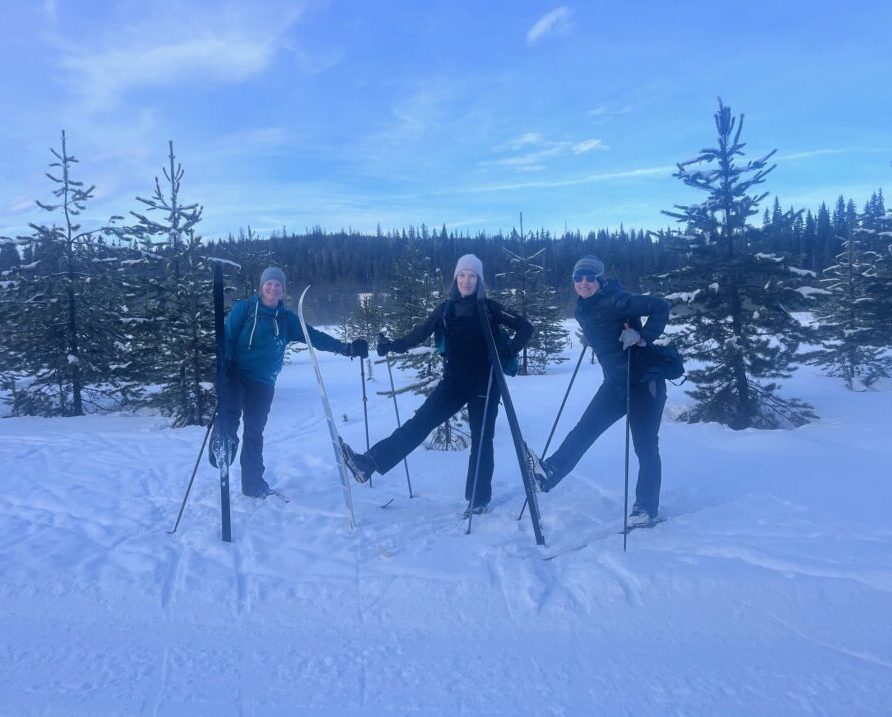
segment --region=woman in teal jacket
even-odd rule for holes
[[[273,398],[276,378],[283,366],[285,348],[290,341],[307,342],[297,315],[282,303],[286,284],[284,272],[276,267],[268,267],[261,275],[259,294],[238,302],[232,308],[226,322],[227,394],[228,398],[226,412],[218,420],[228,445],[227,457],[231,464],[238,446],[237,434],[241,416],[245,417],[240,459],[242,491],[246,496],[264,498],[273,492],[263,477],[263,433]],[[368,343],[362,338],[346,344],[321,331],[308,326],[311,342],[316,349],[363,359],[368,356]],[[213,465],[213,450],[210,454]]]

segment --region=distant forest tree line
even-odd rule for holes
[[[330,233],[318,226],[297,234],[284,228],[272,232],[268,238],[260,238],[250,228],[208,243],[208,254],[234,260],[243,266],[245,293],[254,290],[261,271],[271,262],[284,268],[291,284],[289,294],[297,288],[312,284],[315,308],[327,323],[334,323],[341,315],[352,310],[351,293],[389,294],[397,266],[416,251],[428,259],[428,271],[450,278],[457,257],[472,252],[482,259],[490,287],[496,291],[506,288],[502,279],[509,267],[509,253],[521,253],[520,227],[505,233],[466,233],[447,230],[445,225],[434,231],[423,225],[371,234],[348,229]],[[526,233],[524,252],[531,254],[541,251],[542,278],[545,284],[556,291],[558,301],[566,316],[571,316],[575,298],[570,279],[574,263],[583,254],[595,254],[605,262],[609,276],[619,279],[629,291],[645,291],[648,277],[678,268],[685,262],[685,255],[668,247],[663,234],[621,226],[617,229],[573,230],[556,236],[544,228]],[[858,224],[860,214],[853,200],[840,195],[830,209],[824,202],[814,211],[782,210],[780,201],[775,197],[772,209],[765,209],[758,235],[763,250],[784,254],[792,265],[820,274],[834,263],[846,239]],[[873,217],[885,215],[883,192],[881,188],[874,192],[863,211]]]

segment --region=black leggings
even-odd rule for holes
[[[493,442],[494,426],[498,412],[499,392],[494,379],[492,383],[486,415],[486,425],[483,431],[483,417],[486,400],[486,388],[475,390],[445,378],[435,388],[414,415],[388,437],[378,442],[370,449],[369,454],[374,460],[380,473],[386,473],[399,463],[423,441],[431,431],[455,414],[467,403],[471,434],[471,451],[466,478],[465,499],[471,501],[478,452],[482,451],[475,499],[475,504],[489,503],[492,494],[491,485],[494,463]]]

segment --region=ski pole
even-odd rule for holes
[[[626,551],[628,531],[627,521],[628,509],[629,462],[630,424],[630,389],[631,383],[630,379],[631,367],[631,346],[627,349],[627,381],[626,386],[627,390],[626,401],[625,447],[624,491],[624,509],[623,522],[624,526],[623,533],[623,550]]]
[[[167,531],[169,535],[176,532],[185,508],[197,471],[201,459],[211,431],[216,420],[217,414],[217,408],[216,405],[207,429],[187,487],[178,514],[175,525],[172,530]]]
[[[364,359],[360,357],[361,376],[363,403],[365,433],[367,452],[370,448],[367,404],[367,400],[366,383],[364,367]],[[372,487],[372,480],[370,476],[368,483],[370,488]]]
[[[554,422],[548,437],[545,447],[540,455],[544,461],[547,451],[549,447],[568,397],[584,356],[587,347],[583,346],[582,350],[573,373]],[[518,521],[522,519],[527,505],[526,498],[517,519]]]
[[[399,413],[391,367],[390,356],[385,356],[386,360],[391,388],[391,393],[394,405],[398,427],[401,427],[401,423]],[[407,461],[404,457],[403,461],[410,498],[414,498]]]
[[[477,492],[479,471],[485,438],[487,423],[488,409],[493,377],[493,368],[491,364],[489,375],[487,389],[485,397],[484,407],[480,437],[477,448],[478,448],[469,511],[467,528],[465,534],[470,534]]]

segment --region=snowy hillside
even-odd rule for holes
[[[410,501],[402,468],[353,490],[358,526],[350,531],[308,355],[304,352],[281,374],[266,436],[267,479],[291,501],[243,499],[233,479],[233,544],[220,542],[219,491],[213,470],[203,461],[180,531],[168,536],[203,435],[201,428],[169,429],[160,418],[108,416],[56,419],[11,418],[0,421],[0,712],[4,715],[216,715],[319,714],[889,715],[892,703],[892,505],[890,391],[853,394],[811,368],[800,370],[788,391],[814,404],[821,420],[796,431],[731,431],[714,424],[687,425],[671,421],[687,401],[682,389],[671,387],[661,439],[664,464],[663,525],[630,534],[628,553],[622,553],[623,425],[615,425],[556,490],[540,498],[547,547],[536,547],[528,520],[515,521],[524,494],[503,412],[497,425],[493,512],[476,518],[469,537],[460,518],[468,453],[415,452],[408,460],[417,497]],[[568,361],[547,376],[509,379],[522,426],[532,447],[542,448],[575,361]],[[341,357],[319,354],[343,436],[355,447],[365,447],[358,365]],[[600,381],[600,368],[584,363],[555,438],[562,439]],[[374,394],[368,403],[373,442],[395,428],[391,400]],[[400,411],[408,417],[420,399],[403,396]],[[386,369],[376,366],[377,388],[384,389]]]

